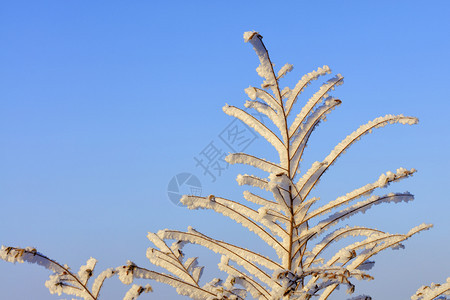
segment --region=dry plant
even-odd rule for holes
[[[276,253],[277,259],[269,258],[255,251],[209,237],[189,227],[187,232],[167,229],[148,234],[148,238],[156,247],[147,249],[147,256],[151,263],[167,270],[170,274],[148,270],[129,261],[126,265],[101,272],[89,288],[88,281],[92,276],[96,261],[93,257],[76,273],[72,273],[68,267],[60,264],[31,248],[1,247],[0,254],[1,259],[11,262],[27,262],[39,264],[55,272],[46,283],[51,293],[74,295],[86,299],[98,299],[100,290],[105,279],[117,275],[124,284],[131,284],[135,278],[155,280],[173,286],[179,294],[196,299],[243,299],[251,296],[256,299],[310,299],[317,296],[321,300],[327,299],[340,286],[345,286],[349,295],[355,291],[354,279],[369,280],[373,279],[367,272],[373,265],[372,257],[381,251],[390,248],[404,248],[402,242],[419,232],[428,229],[433,225],[421,224],[405,234],[391,234],[377,229],[360,226],[335,227],[339,222],[381,203],[409,202],[414,196],[407,192],[382,195],[371,195],[375,190],[385,187],[391,183],[412,176],[417,170],[400,168],[394,172],[388,171],[370,183],[327,203],[322,203],[319,198],[309,195],[328,168],[354,143],[374,129],[393,123],[412,125],[418,122],[417,118],[400,115],[388,115],[377,118],[363,125],[344,139],[321,161],[316,161],[304,174],[299,171],[300,162],[309,138],[316,127],[341,101],[328,94],[343,82],[343,77],[339,74],[325,82],[315,94],[310,98],[295,117],[290,117],[300,94],[312,81],[332,72],[327,65],[303,76],[293,89],[280,87],[279,80],[294,68],[288,63],[276,73],[261,36],[256,32],[245,32],[244,39],[252,44],[261,62],[256,71],[264,80],[261,88],[250,87],[245,90],[250,99],[244,105],[265,115],[273,122],[274,131],[247,112],[239,108],[226,105],[223,109],[225,113],[242,121],[266,139],[278,152],[280,162],[273,162],[245,153],[231,153],[226,159],[229,164],[247,164],[269,173],[267,179],[251,175],[238,175],[237,180],[240,185],[248,185],[267,191],[274,196],[269,199],[248,191],[244,191],[244,199],[261,207],[256,210],[242,203],[211,195],[207,197],[185,195],[180,201],[190,209],[211,209],[232,219],[256,234]],[[200,284],[203,267],[197,265],[197,257],[185,257],[182,248],[187,243],[201,245],[221,255],[219,269],[227,274],[227,279],[223,280],[216,278],[205,284]],[[429,287],[421,287],[411,299],[416,300],[434,299],[450,294],[450,279],[443,285],[433,284]],[[150,286],[133,285],[123,299],[135,299],[142,293],[152,291]],[[328,257],[324,253],[339,240],[350,237],[349,244]],[[361,295],[350,299],[372,299],[368,296]]]

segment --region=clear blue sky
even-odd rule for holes
[[[3,1],[0,10],[0,245],[31,246],[76,270],[91,256],[99,259],[98,270],[123,264],[129,259],[143,266],[152,267],[144,256],[149,243],[145,234],[165,228],[184,229],[189,225],[212,236],[249,246],[260,245],[245,229],[212,212],[197,212],[177,207],[168,200],[167,185],[172,177],[181,172],[190,172],[201,180],[204,195],[213,194],[240,200],[243,189],[234,182],[235,175],[254,170],[232,166],[213,182],[195,164],[194,158],[211,142],[219,142],[219,135],[232,120],[220,109],[226,103],[241,107],[246,99],[243,88],[262,83],[255,71],[258,61],[250,45],[243,43],[243,31],[260,31],[277,67],[289,62],[296,67],[285,82],[291,85],[304,74],[326,64],[345,77],[345,84],[333,93],[344,102],[317,130],[305,159],[305,164],[322,159],[334,145],[361,124],[380,115],[402,113],[419,117],[420,124],[412,127],[396,126],[381,129],[360,141],[324,177],[319,188],[323,200],[330,200],[376,178],[383,172],[401,167],[419,169],[417,176],[392,186],[389,190],[402,192],[408,190],[417,196],[413,203],[377,207],[355,220],[391,232],[403,232],[423,222],[434,223],[435,228],[406,242],[406,250],[389,251],[376,258],[375,281],[357,285],[357,292],[371,294],[376,299],[407,299],[423,284],[444,281],[450,274],[448,251],[450,244],[448,153],[450,145],[448,132],[450,48],[450,1],[440,1],[202,1]],[[35,265],[12,265],[0,261],[0,299],[60,299],[49,295],[44,285],[50,272]],[[114,278],[103,290],[104,299],[120,299],[125,291]],[[143,299],[177,298],[171,290],[155,283],[155,292]],[[198,248],[191,248],[191,255],[206,255],[199,261],[215,271],[215,257]],[[272,155],[267,145],[260,137],[246,150]],[[204,274],[217,276],[212,270]]]

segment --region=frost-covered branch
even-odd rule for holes
[[[403,168],[396,169],[396,173],[388,172],[386,174],[382,174],[378,179],[378,180],[370,184],[368,184],[334,200],[330,202],[325,205],[318,208],[307,215],[303,221],[307,221],[313,218],[324,214],[329,212],[334,209],[358,198],[363,196],[368,195],[376,189],[385,187],[392,182],[400,180],[412,175],[416,170],[415,169],[407,170]]]
[[[356,236],[372,236],[376,234],[384,234],[384,232],[379,230],[365,227],[358,226],[352,227],[346,226],[346,227],[338,229],[324,237],[322,241],[315,246],[311,251],[310,255],[306,258],[304,263],[305,267],[310,267],[316,260],[318,256],[323,251],[327,248],[333,243],[339,241],[339,240],[349,236],[355,237]]]
[[[377,118],[360,127],[338,144],[322,162],[315,162],[312,166],[303,176],[298,182],[297,185],[298,189],[302,191],[301,195],[302,198],[306,197],[324,173],[335,161],[338,157],[346,151],[349,147],[363,136],[372,132],[373,129],[383,127],[389,124],[397,123],[410,125],[417,124],[418,120],[417,118],[410,117],[406,117],[402,115],[395,116],[393,115],[385,115],[387,116]]]
[[[290,157],[291,161],[290,162],[291,175],[293,178],[297,174],[301,159],[309,138],[313,131],[320,121],[325,119],[325,116],[341,104],[341,100],[330,97],[328,97],[324,104],[317,108],[300,126],[295,130],[294,130],[291,144]]]
[[[69,295],[77,296],[86,299],[97,299],[104,280],[114,275],[116,273],[111,269],[102,272],[95,280],[91,291],[87,285],[88,281],[92,276],[96,261],[94,258],[90,258],[84,266],[81,266],[79,272],[76,274],[71,272],[68,266],[62,265],[42,254],[35,249],[30,247],[26,248],[18,248],[1,246],[0,251],[0,259],[14,263],[22,263],[27,262],[37,264],[54,272],[45,284],[51,294],[56,294],[60,295],[63,293]]]
[[[433,226],[429,224],[422,224],[413,228],[406,234],[382,234],[380,235],[376,234],[368,238],[364,241],[355,243],[342,249],[332,258],[325,264],[330,266],[340,262],[343,266],[349,262],[352,263],[346,267],[349,270],[354,270],[362,266],[369,258],[388,248],[394,248],[402,242],[414,235],[422,231],[430,229]],[[324,300],[328,298],[331,293],[336,289],[338,285],[331,285],[325,289],[320,299]],[[355,252],[359,249],[364,249],[358,256]],[[310,280],[315,280],[315,277]]]
[[[282,247],[281,243],[262,226],[257,223],[260,222],[272,232],[283,238],[286,238],[287,233],[276,223],[265,217],[267,212],[263,214],[237,202],[222,198],[216,197],[212,195],[208,197],[189,196],[185,195],[179,200],[190,209],[196,209],[200,208],[211,209],[232,219],[246,227],[251,231],[257,234],[262,240],[275,249],[278,250]]]
[[[411,296],[411,300],[431,300],[436,298],[440,296],[450,296],[450,277],[448,278],[447,278],[446,282],[442,284],[435,283],[431,283],[430,286],[423,286],[418,289],[415,294],[416,295]],[[443,300],[448,298],[447,297],[443,298],[443,297],[438,298]]]
[[[288,100],[286,102],[286,113],[287,117],[290,114],[291,110],[299,95],[305,88],[307,86],[311,83],[311,81],[315,80],[320,76],[326,75],[331,73],[331,69],[328,66],[324,65],[324,66],[320,68],[316,71],[311,72],[303,76],[299,81],[294,88],[294,89],[289,92]]]
[[[151,286],[149,285],[145,285],[147,286],[143,287],[139,285],[134,284],[128,291],[125,296],[124,299],[125,300],[134,300],[138,298],[141,294],[151,292],[153,291]]]
[[[243,122],[247,125],[252,128],[276,148],[280,156],[281,161],[286,159],[282,154],[284,153],[286,147],[282,140],[272,131],[265,125],[260,121],[250,114],[243,110],[233,106],[227,105],[223,107],[223,111],[227,114],[231,116],[235,117]]]
[[[199,233],[191,228],[189,228],[188,232],[184,232],[173,230],[160,230],[157,235],[164,239],[172,239],[201,245],[213,251],[213,252],[225,255],[246,269],[251,274],[266,284],[271,287],[278,285],[278,283],[272,280],[271,276],[270,276],[254,263],[256,263],[272,270],[277,270],[282,268],[279,264],[264,256],[246,249],[231,244],[216,240]],[[280,257],[283,253],[288,251],[283,248],[276,252]]]
[[[276,71],[259,33],[253,31],[244,33],[244,40],[252,44],[260,63],[256,71],[264,80],[261,88],[251,87],[244,89],[250,99],[246,101],[245,106],[267,116],[274,126],[262,122],[246,111],[238,107],[226,105],[222,110],[227,114],[240,120],[258,133],[274,147],[279,157],[279,161],[273,161],[245,153],[230,153],[225,160],[231,164],[245,164],[269,173],[264,179],[254,175],[237,175],[238,184],[260,188],[270,196],[261,196],[247,191],[243,192],[244,200],[257,204],[258,208],[237,201],[211,195],[207,197],[193,196],[183,196],[181,202],[190,209],[209,209],[228,217],[253,232],[277,253],[275,258],[265,256],[256,251],[206,236],[191,227],[185,232],[167,229],[147,235],[154,246],[147,249],[147,257],[151,263],[166,270],[167,274],[150,270],[136,265],[129,260],[126,265],[113,269],[108,269],[99,274],[89,290],[88,281],[92,276],[96,261],[92,258],[76,273],[30,248],[1,247],[0,258],[10,262],[22,262],[26,261],[44,266],[54,272],[46,283],[51,293],[65,294],[96,300],[105,280],[116,274],[124,284],[130,285],[136,279],[150,279],[173,286],[178,293],[195,299],[216,300],[243,300],[249,295],[258,300],[281,299],[327,299],[338,286],[345,286],[349,295],[355,291],[353,280],[372,280],[367,272],[375,264],[370,258],[388,248],[403,248],[402,242],[415,234],[432,227],[426,223],[413,228],[406,234],[391,234],[381,230],[360,226],[346,226],[328,231],[341,221],[381,203],[408,201],[414,199],[410,193],[392,193],[382,196],[371,196],[374,190],[411,176],[416,170],[402,168],[381,175],[375,180],[331,201],[322,204],[319,197],[310,198],[309,194],[327,170],[350,146],[374,129],[395,123],[412,125],[418,122],[417,118],[400,115],[388,115],[377,118],[361,126],[345,138],[321,161],[315,162],[300,178],[301,160],[309,140],[317,126],[340,104],[342,100],[330,96],[330,92],[343,83],[343,76],[339,74],[329,79],[298,109],[294,107],[300,95],[312,81],[332,72],[327,65],[303,76],[293,88],[280,86],[280,80],[294,69],[291,64],[286,64]],[[228,275],[225,280],[215,278],[200,286],[203,267],[198,265],[198,257],[186,257],[182,249],[187,243],[200,245],[222,256],[218,267]],[[425,300],[449,294],[450,282],[449,278],[445,284],[420,288],[411,300]],[[136,299],[141,294],[152,291],[151,285],[144,286],[133,284],[125,295],[126,300]],[[331,257],[325,257],[337,242],[349,238],[359,238],[332,252]],[[370,296],[362,295],[350,299],[357,300],[369,300]],[[353,202],[362,197],[368,198]]]
[[[314,108],[317,105],[324,99],[328,97],[328,92],[343,83],[343,79],[342,75],[338,74],[333,78],[329,80],[324,84],[322,86],[309,100],[306,105],[305,105],[292,123],[289,128],[289,136],[292,137],[297,131],[306,118],[311,112]]]
[[[184,254],[180,251],[183,245],[179,243],[171,246],[173,247],[168,247],[164,240],[154,233],[149,233],[148,236],[149,240],[155,244],[160,250],[149,248],[147,251],[147,258],[155,265],[164,268],[171,273],[187,283],[198,286],[198,282],[204,268],[197,266],[197,257],[187,259],[183,264]]]
[[[231,164],[246,164],[260,169],[269,173],[274,173],[287,172],[287,170],[278,164],[260,158],[244,153],[232,153],[225,158],[226,161]]]
[[[256,99],[260,99],[262,100],[269,106],[278,114],[280,114],[283,110],[283,109],[280,103],[270,94],[266,91],[258,88],[253,87],[249,87],[244,90],[251,100],[255,101]]]
[[[130,261],[126,265],[116,268],[119,278],[123,284],[131,284],[134,278],[143,279],[149,279],[173,286],[180,295],[185,295],[190,297],[194,299],[207,299],[212,296],[216,296],[214,293],[210,292],[206,289],[202,288],[197,285],[191,284],[173,276],[153,271],[140,267],[136,265]]]
[[[369,209],[374,205],[391,202],[395,203],[402,202],[402,201],[406,202],[410,201],[414,199],[413,195],[407,192],[405,193],[391,193],[384,196],[374,196],[366,200],[357,203],[347,208],[333,214],[321,221],[315,226],[308,230],[304,235],[305,241],[324,232],[324,230],[337,223],[357,213],[363,213]]]
[[[269,54],[262,40],[262,36],[257,32],[244,32],[244,41],[252,44],[255,51],[260,61],[260,65],[256,69],[259,76],[260,76],[266,79],[261,86],[263,89],[270,88],[276,96],[277,101],[283,108],[281,94],[279,87],[277,77],[281,77],[288,69],[293,69],[288,67],[284,70],[280,72],[279,76],[276,75],[274,71],[273,65],[270,59]]]
[[[253,278],[247,274],[240,271],[234,267],[229,265],[229,258],[223,255],[219,264],[219,269],[227,273],[237,279],[239,284],[246,288],[248,292],[252,295],[253,298],[258,299],[271,299],[271,294],[266,289],[266,288]]]

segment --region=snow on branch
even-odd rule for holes
[[[277,96],[279,103],[281,103],[281,96],[280,92],[278,88],[278,80],[273,68],[273,65],[269,57],[269,54],[265,46],[262,41],[262,37],[259,33],[255,32],[244,32],[244,38],[245,42],[249,42],[252,44],[255,51],[260,61],[260,65],[256,69],[259,76],[263,77],[265,80],[261,86],[264,89],[270,87],[275,95]],[[280,75],[288,70],[288,68],[285,68]]]
[[[290,149],[290,162],[291,176],[293,177],[297,174],[299,166],[300,161],[309,138],[313,131],[319,123],[320,121],[325,119],[326,115],[339,105],[341,104],[341,101],[332,97],[328,97],[324,103],[313,111],[304,122],[298,128],[294,130],[291,144]]]
[[[240,271],[234,267],[229,265],[229,258],[223,255],[219,264],[219,269],[234,277],[238,284],[246,288],[247,291],[251,294],[253,298],[258,299],[266,299],[268,300],[272,298],[266,287],[262,285],[256,280],[252,277]]]
[[[258,101],[246,101],[244,105],[247,108],[252,108],[256,110],[256,111],[265,115],[270,119],[282,134],[283,132],[284,120],[280,115],[276,113],[274,109],[264,103],[262,103]],[[284,144],[288,142],[284,139]],[[283,137],[284,138],[284,134]]]
[[[293,69],[293,65],[288,63],[284,65],[278,72],[277,77],[277,81],[286,75],[287,73],[292,71]]]
[[[104,282],[106,279],[111,277],[116,274],[115,270],[113,268],[109,268],[100,273],[96,278],[92,286],[92,293],[97,299],[99,296],[99,294]]]
[[[257,187],[263,190],[270,190],[269,181],[265,179],[263,179],[253,175],[243,174],[245,175],[238,175],[236,179],[236,180],[239,185],[249,185],[255,187]]]
[[[433,226],[425,223],[415,227],[406,234],[391,234],[385,233],[370,235],[365,241],[357,242],[342,249],[335,254],[326,264],[327,266],[331,266],[338,262],[342,263],[342,267],[349,262],[353,262],[346,268],[350,271],[358,269],[367,262],[370,257],[388,248],[392,248],[414,235],[424,230],[427,230]],[[335,284],[326,288],[319,299],[326,299],[339,285]],[[359,255],[355,252],[359,249],[364,249]],[[309,283],[314,282],[318,278],[311,278]]]
[[[228,256],[234,261],[243,267],[251,274],[272,288],[278,284],[277,282],[273,281],[271,277],[260,268],[253,263],[255,262],[274,271],[282,267],[268,258],[246,249],[223,242],[215,240],[197,232],[189,227],[188,232],[182,232],[174,230],[163,230],[158,232],[158,236],[164,239],[169,239],[178,240],[201,245],[213,251],[213,252]],[[285,248],[277,251],[285,251]]]
[[[301,268],[297,273],[288,272],[284,272],[278,275],[278,278],[281,278],[284,283],[283,286],[285,290],[281,290],[283,296],[289,295],[295,295],[297,292],[299,296],[306,297],[301,299],[309,299],[308,296],[310,297],[316,295],[321,290],[334,284],[341,285],[347,285],[348,287],[347,293],[353,293],[354,287],[350,280],[350,278],[371,280],[374,278],[359,270],[350,271],[346,268],[337,266],[331,267],[326,266],[326,267]],[[298,287],[303,282],[306,277],[312,277],[315,279],[300,289]],[[316,283],[319,279],[323,281],[318,284]]]
[[[287,172],[287,170],[283,168],[279,165],[275,163],[244,153],[230,153],[225,159],[227,163],[234,164],[246,164],[258,168],[262,170],[270,173],[274,173]]]
[[[325,219],[321,221],[315,226],[308,230],[309,231],[305,234],[309,240],[310,236],[312,236],[321,234],[325,230],[336,223],[345,219],[357,213],[364,213],[373,206],[383,203],[388,203],[390,202],[395,203],[412,201],[414,198],[414,196],[407,192],[404,193],[390,193],[384,196],[373,196],[366,200],[357,203],[353,205],[331,215]]]
[[[280,155],[280,158],[283,159],[283,154],[286,147],[277,135],[258,120],[253,116],[243,110],[233,106],[226,105],[222,108],[224,112],[229,115],[235,117],[239,119],[257,132],[276,148],[276,149]]]
[[[311,81],[315,80],[320,76],[331,73],[331,69],[327,66],[325,65],[321,67],[317,69],[319,70],[311,72],[303,76],[296,85],[292,91],[290,91],[288,99],[285,105],[286,109],[286,113],[287,117],[290,114],[291,110],[299,95],[305,88],[307,86],[311,83]]]
[[[141,294],[151,292],[153,291],[150,285],[148,284],[144,287],[134,284],[128,291],[123,299],[124,300],[134,300],[138,298]]]
[[[248,228],[251,231],[257,234],[262,240],[275,249],[277,249],[281,246],[279,241],[262,227],[257,223],[259,222],[271,230],[272,233],[276,234],[284,239],[287,238],[287,233],[276,223],[265,218],[265,215],[261,215],[259,212],[237,202],[222,198],[212,196],[208,197],[189,196],[185,195],[179,200],[190,209],[196,209],[200,208],[211,209],[228,217]]]
[[[112,276],[116,273],[111,269],[102,272],[95,280],[91,291],[87,285],[88,281],[93,275],[94,268],[97,261],[93,258],[90,258],[85,265],[81,266],[79,272],[75,274],[71,272],[68,266],[62,265],[40,253],[35,249],[30,247],[26,248],[18,248],[1,246],[0,251],[0,259],[14,263],[22,263],[27,262],[37,264],[54,272],[46,282],[45,285],[49,290],[51,294],[64,294],[76,296],[85,299],[92,299],[96,300],[99,296],[99,292],[105,279]]]
[[[194,299],[208,299],[212,296],[215,296],[215,294],[207,290],[196,285],[191,284],[177,278],[173,276],[153,271],[140,267],[136,265],[130,261],[128,261],[127,264],[117,268],[116,270],[118,274],[120,280],[125,284],[131,284],[134,278],[143,279],[149,279],[157,281],[166,284],[170,285],[175,288],[178,294],[188,296]]]
[[[353,226],[355,227],[345,226],[347,227],[340,228],[334,231],[323,238],[321,242],[317,243],[310,253],[305,259],[304,266],[309,267],[315,262],[319,255],[333,243],[338,241],[341,239],[351,236],[352,237],[361,236],[365,236],[367,237],[372,236],[377,236],[385,234],[384,232],[379,230],[360,226]]]
[[[373,229],[374,233],[368,236],[365,240],[356,242],[345,247],[336,252],[337,253],[324,264],[328,266],[331,266],[337,263],[344,265],[359,258],[358,262],[351,268],[360,268],[372,256],[387,248],[397,249],[404,247],[401,242],[422,231],[430,229],[433,226],[429,224],[422,224],[415,227],[406,234],[392,234],[385,232],[383,232]],[[360,254],[356,254],[358,250],[362,250]],[[362,256],[365,259],[361,259]]]
[[[408,117],[401,115],[386,115],[386,116],[377,118],[360,127],[338,144],[322,162],[315,162],[297,183],[298,189],[302,191],[301,197],[306,197],[318,181],[323,174],[335,161],[338,157],[346,151],[349,147],[363,136],[372,132],[373,129],[383,127],[389,124],[393,124],[395,123],[412,125],[418,123],[418,119],[413,117]]]
[[[305,119],[313,110],[315,106],[328,97],[328,92],[338,86],[343,84],[343,76],[339,74],[334,77],[323,84],[319,90],[313,95],[302,109],[290,126],[289,129],[289,136],[292,137],[297,130]]]
[[[392,182],[400,180],[410,176],[416,172],[414,168],[410,170],[407,170],[403,168],[398,168],[395,173],[389,171],[385,174],[380,175],[377,181],[359,188],[347,194],[327,203],[326,205],[322,206],[311,212],[304,218],[303,222],[307,221],[313,218],[324,214],[329,212],[334,209],[358,198],[364,196],[369,195],[376,189],[385,187]]]
[[[157,246],[162,250],[158,250],[153,248],[148,248],[147,253],[147,257],[153,265],[159,266],[165,269],[185,282],[194,285],[198,285],[198,281],[202,271],[203,267],[197,267],[196,258],[190,258],[187,260],[188,264],[183,264],[183,256],[181,250],[177,249],[172,249],[168,247],[165,243],[160,237],[153,233],[149,233],[148,236],[149,240],[153,242]]]
[[[244,191],[243,194],[244,197],[247,201],[264,206],[268,209],[278,211],[283,211],[279,203],[273,202],[275,201],[268,200],[258,195],[256,195],[248,191]]]
[[[370,239],[376,240],[379,239],[379,236],[372,237],[363,245],[366,249],[353,259],[352,263],[346,267],[350,270],[353,270],[359,267],[371,257],[388,248],[395,248],[395,246],[406,240],[412,236],[422,231],[430,229],[433,226],[429,224],[422,224],[413,228],[406,234],[392,234],[383,241],[383,243],[372,241]],[[374,244],[370,249],[368,241]],[[361,243],[358,247],[361,247]]]
[[[363,213],[374,205],[387,202],[392,202],[397,203],[403,201],[407,202],[413,199],[413,195],[407,193],[399,194],[391,193],[382,197],[378,196],[374,196],[364,201],[360,201],[354,205],[335,213],[331,215],[327,218],[321,221],[315,226],[309,229],[304,232],[298,237],[295,239],[300,243],[296,247],[297,250],[294,253],[294,255],[312,239],[322,234],[332,226],[345,219],[357,213]]]
[[[418,289],[415,294],[411,298],[411,300],[430,300],[435,299],[438,297],[443,300],[448,298],[441,297],[438,296],[450,296],[450,277],[448,278],[447,278],[446,282],[442,284],[436,283],[431,283],[430,286],[423,286]]]
[[[244,90],[251,100],[255,101],[256,99],[260,99],[264,101],[274,112],[276,114],[272,116],[272,118],[268,116],[274,123],[278,123],[275,119],[275,117],[281,118],[283,110],[283,108],[279,102],[270,94],[266,91],[261,89],[250,86]]]

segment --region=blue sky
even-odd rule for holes
[[[416,116],[421,120],[418,126],[393,126],[381,129],[361,140],[324,177],[318,190],[323,198],[330,200],[376,178],[383,172],[401,167],[419,169],[417,175],[388,189],[395,191],[409,191],[417,196],[413,203],[377,207],[354,220],[392,232],[403,232],[423,222],[435,224],[435,228],[410,240],[401,252],[388,251],[376,258],[375,281],[361,284],[357,292],[371,294],[376,299],[407,299],[420,285],[443,281],[449,276],[450,262],[447,256],[450,245],[449,197],[446,189],[449,183],[447,150],[450,146],[447,111],[450,107],[448,93],[450,6],[449,1],[282,1],[164,1],[9,1],[2,4],[0,10],[0,197],[1,204],[0,244],[33,247],[76,270],[91,256],[99,259],[98,270],[123,264],[128,259],[150,268],[144,252],[150,245],[145,234],[165,228],[184,229],[189,225],[212,236],[253,247],[259,243],[245,230],[213,212],[188,211],[171,203],[167,195],[167,185],[172,177],[182,172],[192,173],[201,181],[204,195],[213,194],[240,200],[243,189],[233,180],[239,172],[250,173],[251,169],[232,165],[213,182],[195,163],[194,159],[212,141],[224,152],[229,151],[218,136],[232,120],[221,111],[224,104],[242,106],[246,97],[243,90],[250,85],[260,86],[261,80],[254,71],[259,62],[250,45],[243,43],[243,31],[256,30],[262,34],[275,64],[279,67],[288,62],[295,66],[284,83],[292,85],[304,74],[326,64],[345,77],[345,84],[332,93],[344,102],[315,132],[304,161],[305,165],[323,158],[331,148],[360,125],[376,117],[390,113]],[[25,265],[14,266],[0,261],[0,290],[4,299],[59,299],[49,295],[43,284],[50,273],[37,266]],[[103,288],[104,299],[118,299],[125,291],[115,278]],[[246,150],[270,157],[273,153],[268,144],[259,137]],[[206,256],[199,261],[214,271],[216,256],[207,256],[207,251],[193,247],[191,252]],[[177,298],[171,289],[155,284],[153,297]],[[217,274],[209,270],[204,276]]]

